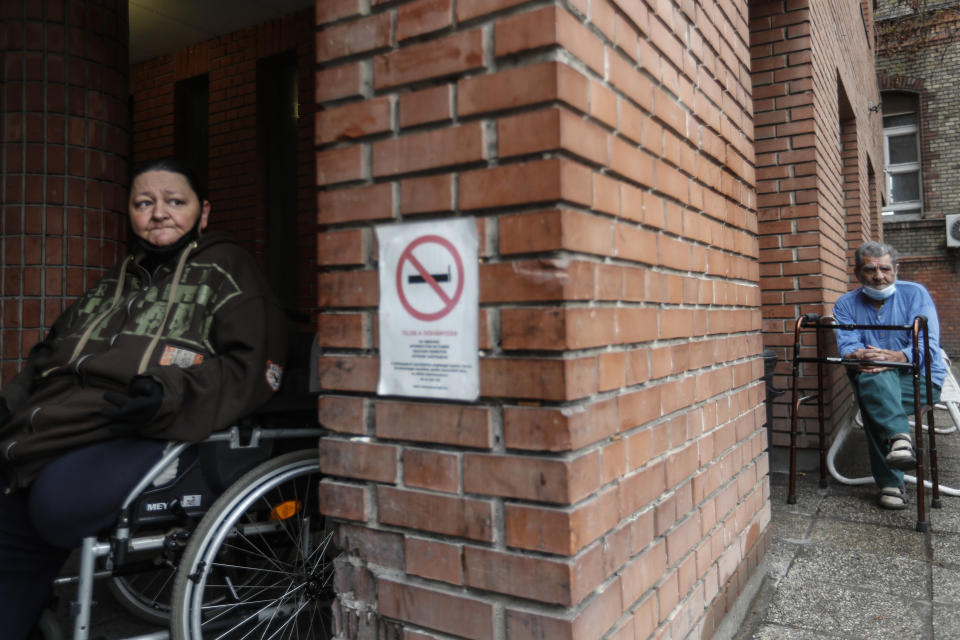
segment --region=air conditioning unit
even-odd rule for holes
[[[960,247],[960,214],[948,214],[946,217],[946,242],[948,247]]]

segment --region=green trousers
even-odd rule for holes
[[[912,371],[892,369],[875,373],[858,373],[853,379],[867,437],[869,456],[872,474],[878,487],[894,487],[904,485],[904,475],[902,471],[891,469],[885,459],[889,449],[888,439],[897,434],[910,434],[913,441],[912,429],[908,421],[913,419],[915,410]],[[926,401],[926,382],[921,377],[920,386],[921,403]],[[933,402],[938,402],[940,398],[940,387],[933,384]]]

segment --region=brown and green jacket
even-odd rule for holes
[[[151,273],[139,265],[143,255],[131,255],[74,303],[56,321],[43,341],[32,349],[24,369],[0,393],[12,415],[0,428],[0,467],[10,489],[27,485],[46,463],[75,448],[116,437],[99,411],[108,406],[102,395],[108,390],[124,392],[136,375],[149,375],[163,386],[163,402],[154,420],[141,432],[143,436],[157,439],[199,441],[262,405],[278,387],[285,358],[285,318],[252,256],[221,234],[211,233],[202,237]]]

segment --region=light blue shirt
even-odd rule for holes
[[[931,377],[934,384],[942,387],[946,374],[945,364],[940,356],[939,334],[940,330],[936,308],[927,290],[920,284],[908,281],[897,280],[895,291],[880,309],[876,309],[861,288],[846,293],[834,305],[834,317],[839,324],[884,325],[911,325],[917,315],[927,317],[930,351],[933,355],[931,363]],[[900,350],[909,362],[913,361],[912,333],[907,331],[861,329],[857,330],[835,330],[839,354],[843,357],[869,345],[889,350]],[[918,344],[923,368],[923,332],[920,332]]]

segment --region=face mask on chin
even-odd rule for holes
[[[894,294],[896,287],[895,283],[881,289],[865,286],[862,287],[863,292],[871,299],[877,301],[884,301],[892,295]]]
[[[179,253],[181,249],[194,240],[199,238],[201,234],[200,223],[200,217],[198,217],[192,228],[174,242],[168,245],[158,246],[139,236],[136,237],[136,241],[141,248],[148,254],[157,258],[165,259],[170,256]]]

